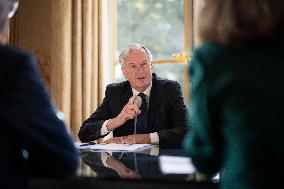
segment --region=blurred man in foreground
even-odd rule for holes
[[[0,123],[1,127],[0,140],[0,147],[1,151],[0,160],[0,184],[1,188],[27,188],[27,179],[31,177],[57,177],[70,176],[76,173],[78,162],[78,154],[73,144],[72,138],[68,134],[62,121],[57,117],[49,100],[47,92],[43,85],[37,70],[36,64],[32,56],[17,49],[13,48],[7,46],[9,20],[13,15],[17,8],[19,1],[15,0],[0,0],[0,96]]]

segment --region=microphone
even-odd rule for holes
[[[142,104],[142,98],[139,96],[137,96],[134,101],[134,103],[138,108],[139,110]]]
[[[137,96],[134,101],[134,103],[138,108],[139,110],[142,104],[142,98],[139,96]],[[134,121],[134,135],[136,135],[136,129],[137,125],[136,127],[137,123],[137,116],[135,116]],[[135,137],[134,139],[134,143],[137,143],[135,141]]]

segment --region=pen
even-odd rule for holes
[[[92,141],[90,142],[80,144],[80,147],[85,146],[97,144],[96,143]]]

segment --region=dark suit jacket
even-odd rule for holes
[[[208,174],[212,174],[221,170],[221,189],[253,189],[276,188],[275,185],[283,185],[283,167],[284,159],[283,154],[284,134],[283,130],[284,122],[284,48],[267,42],[256,41],[239,48],[228,48],[212,43],[206,43],[201,47],[195,50],[192,58],[190,72],[192,84],[192,88],[190,122],[191,129],[184,142],[184,146],[188,153],[199,170]]]
[[[49,100],[48,96],[38,73],[35,62],[32,56],[19,51],[19,50],[0,45],[0,122],[1,126],[0,139],[0,148],[1,152],[0,159],[0,186],[4,188],[24,188],[26,185],[26,178],[42,176],[46,177],[55,176],[66,176],[74,174],[76,170],[78,161],[78,155],[77,150],[73,147],[73,142],[66,130],[63,122],[58,119]]]
[[[166,147],[176,147],[180,145],[186,131],[186,125],[185,121],[186,107],[182,95],[181,87],[177,82],[159,78],[154,73],[153,75],[152,88],[150,94],[148,113],[148,126],[151,132],[158,132],[160,145]],[[79,139],[83,142],[94,140],[100,138],[100,131],[104,121],[116,117],[127,103],[132,94],[132,90],[129,81],[125,81],[120,83],[111,84],[107,86],[104,99],[101,105],[82,125],[79,132]],[[114,136],[123,136],[133,134],[134,129],[134,120],[128,120],[125,124],[113,131]]]

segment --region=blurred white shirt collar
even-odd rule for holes
[[[150,94],[152,86],[152,80],[149,86],[143,93],[149,98],[150,96]],[[133,88],[132,87],[133,97],[134,95],[137,96],[140,92],[136,90]]]

